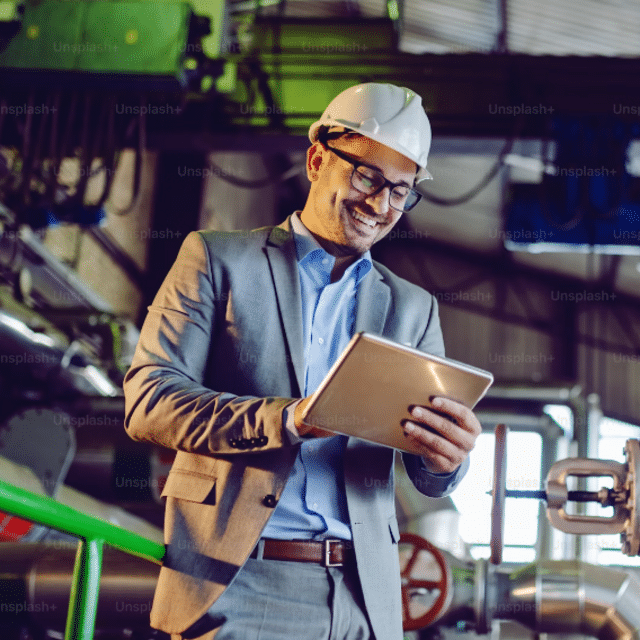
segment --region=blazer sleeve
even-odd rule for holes
[[[424,463],[422,457],[403,452],[402,457],[407,474],[416,488],[422,493],[431,497],[442,497],[451,493],[464,477],[469,467],[469,457],[453,472],[445,474],[439,474],[430,472]],[[445,350],[439,318],[437,301],[432,295],[430,312],[426,330],[417,348],[422,351],[440,356],[445,356]]]
[[[169,448],[199,454],[230,454],[258,452],[292,445],[283,425],[283,411],[296,399],[279,397],[261,398],[236,395],[202,386],[210,348],[211,337],[216,329],[216,300],[220,299],[214,280],[222,278],[212,263],[213,258],[199,232],[192,232],[186,237],[177,258],[149,308],[131,366],[124,379],[125,411],[125,429],[133,440],[147,441]]]

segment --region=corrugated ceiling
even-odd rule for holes
[[[640,2],[632,0],[507,0],[507,48],[509,52],[539,55],[596,55],[626,57],[640,55]],[[397,0],[404,8],[404,26],[400,44],[401,50],[415,53],[488,52],[496,49],[496,38],[499,28],[499,6],[496,0]],[[360,16],[365,17],[380,17],[386,15],[386,2],[382,0],[322,0],[315,2],[304,0],[288,0],[283,8],[276,5],[261,9],[264,15],[271,14],[302,17]]]

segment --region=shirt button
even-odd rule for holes
[[[313,503],[312,506],[313,509],[317,509],[318,505],[317,503]]]
[[[324,340],[323,338],[319,338],[318,340],[319,344],[322,344],[320,345],[324,344]]]
[[[274,508],[275,507],[277,502],[276,497],[272,494],[267,494],[263,499],[263,505],[270,508]]]

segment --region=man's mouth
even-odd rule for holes
[[[360,213],[350,208],[349,212],[352,218],[366,225],[370,228],[374,228],[378,224],[376,220],[373,218]]]

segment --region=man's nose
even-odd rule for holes
[[[365,200],[374,210],[378,214],[384,214],[388,213],[390,207],[389,203],[390,195],[390,190],[388,186],[385,186],[382,190],[377,193],[367,196]]]

